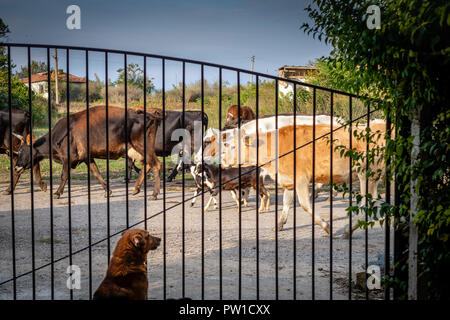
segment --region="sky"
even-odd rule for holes
[[[277,69],[284,65],[305,65],[319,57],[328,55],[331,48],[307,35],[299,27],[308,20],[304,7],[310,2],[305,0],[225,0],[221,1],[205,0],[178,1],[168,0],[127,1],[105,0],[41,0],[37,1],[13,0],[2,0],[0,4],[0,16],[11,30],[7,42],[80,46],[135,51],[211,62],[251,70],[251,56],[255,56],[254,71],[277,75]],[[66,26],[66,19],[70,16],[65,11],[70,4],[77,4],[81,10],[81,30],[69,30]],[[83,76],[84,72],[84,61],[81,53],[73,52],[70,58],[70,73]],[[103,56],[92,54],[89,61],[91,73],[104,77]],[[181,64],[167,63],[166,70],[168,81],[181,81]],[[26,50],[16,48],[12,53],[13,62],[19,66],[26,63]],[[123,56],[111,56],[109,74],[114,79],[116,69],[123,65]],[[32,60],[45,60],[45,50],[32,50]],[[189,80],[194,80],[199,77],[199,68],[193,67],[188,74]],[[154,66],[155,76],[160,70],[160,61],[148,61],[148,67]],[[205,69],[205,76],[213,78],[218,71]],[[65,51],[58,54],[65,71]],[[128,61],[142,64],[140,59],[129,57]],[[234,78],[231,74],[223,77]]]

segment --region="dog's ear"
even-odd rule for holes
[[[140,249],[141,248],[146,245],[143,237],[142,235],[138,233],[132,237],[132,242],[135,247]]]

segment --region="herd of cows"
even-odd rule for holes
[[[164,113],[156,108],[129,107],[97,105],[59,120],[47,134],[35,140],[31,132],[31,116],[26,110],[0,110],[0,152],[12,156],[13,182],[4,193],[9,194],[13,191],[23,170],[32,168],[35,182],[46,192],[46,185],[41,178],[39,162],[45,158],[62,164],[61,181],[53,197],[59,198],[63,192],[70,170],[82,163],[86,164],[105,190],[105,196],[111,193],[94,160],[128,158],[128,173],[137,168],[133,162],[140,161],[142,169],[135,183],[133,194],[137,194],[146,175],[152,170],[154,177],[154,189],[151,198],[156,199],[160,191],[161,163],[157,156],[171,156],[173,148],[178,148],[178,163],[167,180],[172,180],[180,170],[189,169],[197,186],[195,197],[202,190],[210,191],[211,196],[204,210],[209,208],[212,202],[217,206],[216,196],[221,185],[222,190],[229,190],[238,207],[241,203],[239,194],[241,190],[245,207],[250,188],[255,189],[261,198],[259,212],[269,209],[270,195],[264,184],[264,176],[270,176],[284,190],[282,211],[277,228],[282,230],[296,194],[302,208],[312,215],[309,187],[314,180],[314,189],[323,184],[348,182],[353,174],[360,180],[361,194],[371,193],[373,198],[377,197],[377,180],[370,178],[366,189],[365,161],[358,164],[363,170],[357,170],[335,145],[348,150],[350,146],[357,152],[366,152],[366,142],[349,138],[362,133],[367,129],[367,125],[355,125],[351,134],[339,118],[321,115],[315,117],[302,115],[296,116],[291,115],[267,116],[256,119],[252,108],[232,106],[227,110],[225,126],[221,130],[208,128],[208,116],[200,111],[168,111]],[[183,129],[193,137],[196,121],[201,123],[202,141],[199,148],[192,139],[186,148],[179,148],[182,140],[173,138],[174,130]],[[382,120],[371,120],[370,131],[379,133],[369,147],[383,146],[386,123]],[[315,214],[315,222],[329,234],[330,230],[328,223]],[[375,161],[370,169],[383,172],[384,166],[383,161]],[[351,230],[347,229],[342,237],[348,237]],[[194,162],[190,163],[190,155],[194,155]],[[216,163],[223,167],[220,171]]]

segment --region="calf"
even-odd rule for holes
[[[106,136],[106,105],[100,105],[89,108],[89,128],[87,124],[87,110],[80,111],[69,116],[69,130],[67,130],[67,118],[60,119],[53,129],[51,138],[48,133],[33,143],[33,155],[31,155],[29,146],[21,146],[15,169],[18,174],[30,167],[31,159],[36,163],[49,157],[49,145],[51,139],[51,151],[53,160],[63,165],[61,177],[61,184],[53,196],[58,199],[62,193],[69,174],[69,168],[75,169],[80,163],[86,163],[92,173],[101,183],[105,191],[105,198],[108,191],[107,184],[102,177],[94,160],[95,158],[104,159],[108,158],[115,160],[126,156],[126,149],[128,149],[128,155],[144,164],[144,134],[147,134],[146,145],[146,170],[142,170],[140,177],[136,181],[133,194],[137,194],[145,176],[151,168],[155,177],[155,185],[152,199],[156,199],[160,189],[160,174],[161,164],[156,155],[154,148],[156,128],[163,117],[162,113],[159,109],[149,108],[146,115],[146,127],[144,127],[143,111],[127,109],[127,123],[125,120],[123,108],[108,106],[108,132],[109,144],[107,149]],[[87,144],[87,129],[90,137],[89,146]],[[70,151],[68,155],[68,146]]]
[[[32,135],[30,135],[31,121],[31,117],[28,111],[15,109],[11,109],[11,127],[10,124],[9,110],[0,110],[0,154],[11,155],[11,148],[12,150],[13,167],[15,166],[18,158],[18,151],[25,141],[30,142]],[[34,178],[44,192],[47,190],[46,184],[42,181],[41,176],[39,163],[34,163],[33,166]],[[20,177],[21,173],[14,172],[13,181],[3,193],[4,194],[10,194],[12,190],[14,190],[17,183]],[[10,126],[12,133],[12,141],[10,138]]]
[[[202,192],[202,176],[198,170],[201,166],[201,164],[193,164],[189,165],[181,163],[177,167],[177,169],[180,173],[184,169],[189,169],[191,174],[194,179],[195,185],[196,185],[196,189],[194,193],[194,196],[191,202],[191,208],[195,204],[198,194]],[[215,191],[206,186],[206,191],[210,191],[210,198],[208,202],[208,206],[205,206],[205,210],[207,211],[212,201],[214,201],[214,209],[217,209],[217,201],[214,196],[218,193],[214,194],[212,193]],[[249,193],[249,189],[247,188],[242,191],[242,198],[245,208],[247,205],[247,201]]]
[[[239,209],[240,206],[239,199],[239,185],[241,186],[241,190],[249,189],[251,187],[256,190],[258,195],[262,198],[260,207],[257,211],[260,213],[265,210],[269,211],[270,199],[270,194],[264,186],[263,178],[259,175],[259,168],[257,171],[256,167],[248,167],[244,168],[241,168],[241,179],[239,179],[239,168],[230,168],[222,169],[221,180],[222,190],[229,190]],[[202,176],[207,186],[212,192],[212,196],[209,200],[205,208],[206,211],[209,207],[213,198],[219,193],[219,168],[213,165],[206,164],[202,165],[197,163],[196,169],[198,174]],[[244,206],[248,205],[247,204],[245,199]],[[257,186],[257,180],[258,182],[258,189]]]

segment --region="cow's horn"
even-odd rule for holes
[[[14,133],[12,133],[13,135],[22,141],[24,141],[24,137],[21,135]]]

